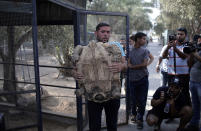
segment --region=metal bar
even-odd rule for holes
[[[78,12],[74,12],[73,16],[74,20],[74,46],[79,45],[80,45],[80,13]],[[83,122],[82,107],[82,97],[80,96],[76,96],[77,112],[77,131],[82,131],[83,129]],[[79,89],[77,81],[76,82],[76,89]]]
[[[129,76],[129,68],[127,68],[127,72],[126,83],[127,88],[126,86],[126,100],[125,98],[126,102],[126,123],[128,123],[130,110],[130,91]],[[128,61],[129,55],[129,17],[127,14],[126,19],[126,58]]]
[[[38,112],[34,109],[36,108],[31,108],[31,109],[23,107],[24,106],[18,106],[20,105],[17,106],[13,104],[7,103],[2,103],[4,102],[0,103],[1,110],[4,110],[2,111],[7,110],[9,109],[7,108],[12,109],[19,110],[25,112],[31,113],[35,113]]]
[[[54,87],[63,88],[72,89],[76,89],[74,87],[70,87],[57,85],[43,84],[40,83],[40,86],[45,86]],[[13,82],[19,83],[32,84],[37,84],[34,82],[29,82],[19,81],[15,81]],[[0,80],[4,81],[2,80],[12,81],[14,80],[1,79]]]
[[[29,128],[37,127],[37,124],[33,124],[31,125],[23,126],[9,129],[6,129],[6,131],[15,131]]]
[[[42,117],[41,106],[41,101],[40,97],[41,99],[40,92],[40,79],[39,66],[38,53],[37,36],[37,16],[36,12],[37,14],[36,7],[36,0],[32,0],[33,17],[32,18],[32,32],[33,44],[34,60],[34,66],[35,74],[36,90],[36,94],[37,110],[37,123],[38,131],[43,131]]]
[[[127,16],[127,14],[126,13],[118,12],[105,12],[90,10],[85,10],[74,6],[66,2],[62,2],[61,0],[47,0],[49,1],[57,4],[64,7],[72,10],[78,12],[88,14],[95,15],[99,15],[114,16]]]
[[[55,3],[59,5],[74,11],[77,10],[77,7],[74,6],[68,3],[57,0],[47,0],[53,3]]]
[[[83,13],[93,15],[99,15],[112,16],[123,16],[127,17],[128,16],[127,13],[115,12],[105,12],[90,10],[86,10],[78,9],[77,11],[81,13]]]
[[[29,90],[25,91],[18,91],[6,92],[2,92],[1,91],[0,96],[5,95],[9,95],[18,94],[22,94],[31,93],[35,93],[37,91],[35,90]]]
[[[13,13],[24,13],[31,14],[32,12],[31,7],[32,7],[31,3],[19,2],[15,1],[15,2],[10,1],[12,2],[6,1],[0,1],[0,12]],[[17,3],[17,7],[16,5]]]
[[[83,29],[84,27],[83,31],[83,35],[84,39],[83,37],[84,41],[84,44],[87,45],[87,34],[88,36],[87,31],[87,25],[86,27],[87,23],[87,15],[85,13],[83,17],[84,17],[84,21],[83,19],[84,23],[83,27],[84,25]]]
[[[73,69],[73,67],[67,67],[55,66],[43,65],[39,65],[39,67],[45,67],[52,68],[56,68],[69,69]],[[0,64],[10,64],[17,65],[30,66],[35,66],[33,64],[29,64],[17,63],[4,62],[0,62]]]

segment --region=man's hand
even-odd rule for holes
[[[168,43],[168,47],[166,48],[170,49],[171,47],[176,48],[176,41],[169,41]]]
[[[128,63],[128,67],[131,68],[132,68],[133,65],[129,62]]]
[[[108,66],[109,70],[114,73],[116,73],[121,72],[121,71],[124,67],[125,66],[121,63],[113,63],[113,64]]]
[[[81,73],[77,72],[77,68],[74,68],[72,71],[73,76],[75,79],[76,80],[83,80],[84,78],[84,77]]]
[[[174,98],[172,98],[167,101],[170,105],[172,105],[174,104]]]
[[[160,66],[158,65],[156,65],[156,72],[158,73],[160,70]]]
[[[151,102],[151,106],[156,106],[162,103],[165,99],[165,95],[164,91],[161,91],[160,94],[160,98],[158,99],[152,99]]]

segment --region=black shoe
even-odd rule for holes
[[[132,123],[136,123],[137,122],[136,115],[132,115],[131,117],[131,121]]]
[[[184,130],[185,131],[199,131],[199,126],[189,124]]]
[[[158,125],[154,125],[154,131],[160,131],[160,126]]]
[[[170,118],[164,122],[167,124],[172,123],[174,120],[174,118]]]
[[[137,124],[137,129],[143,129],[143,122],[142,121],[138,121]]]
[[[183,128],[177,128],[177,130],[175,131],[185,131],[185,129]]]

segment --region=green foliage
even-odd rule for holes
[[[164,0],[160,0],[162,12],[162,16],[164,20],[163,22],[165,23],[167,28],[173,30],[174,30],[177,28],[182,26],[187,28],[190,36],[192,36],[197,33],[201,33],[200,31],[201,25],[201,20],[200,15],[201,17],[201,11],[200,9],[201,5],[201,1],[199,0]]]
[[[43,48],[45,49],[50,53],[54,55],[59,63],[62,67],[72,67],[72,54],[74,46],[73,35],[74,37],[73,30],[73,26],[66,25],[66,26],[55,25],[53,26],[42,26],[38,27],[38,38],[41,42],[42,41]],[[71,72],[67,70],[63,69],[59,69],[60,73],[62,73],[62,75],[67,76],[71,75]]]
[[[130,18],[130,31],[136,31],[149,30],[152,26],[152,24],[149,19],[148,14],[152,12],[150,9],[144,7],[152,7],[153,5],[153,3],[144,3],[140,0],[104,0],[100,0],[98,1],[94,1],[87,4],[88,9],[92,10],[103,11],[110,11],[121,12],[125,12],[129,14]],[[120,29],[115,31],[119,32],[122,28],[120,27],[123,25],[125,25],[125,20],[121,20],[119,21],[117,20],[109,24],[117,26],[118,25],[117,29],[120,28]],[[98,22],[100,22],[99,20]]]
[[[165,30],[164,24],[162,23],[158,23],[156,24],[158,25],[154,26],[154,31],[155,29],[156,34],[160,36]]]

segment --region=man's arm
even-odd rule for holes
[[[177,46],[173,47],[174,51],[177,53],[180,58],[185,59],[189,56],[187,55],[179,50],[180,49],[178,49],[175,47]]]
[[[154,57],[150,52],[149,57],[150,58],[147,64],[148,67],[153,61],[154,59]]]
[[[187,63],[189,67],[192,67],[195,62],[195,58],[196,59],[200,62],[201,62],[201,57],[198,52],[194,52],[190,54],[188,58]]]
[[[192,67],[195,61],[194,62],[194,57],[192,53],[191,53],[188,58],[187,61],[187,63],[190,69]]]
[[[113,63],[113,64],[108,66],[110,70],[111,71],[115,73],[121,72],[122,71],[126,69],[127,67],[126,61],[124,56],[122,56],[121,61],[122,62],[117,63]]]
[[[167,46],[163,53],[162,54],[163,59],[164,58],[168,58],[169,52],[170,47],[171,49],[171,44],[172,43],[168,42]]]
[[[176,47],[177,41],[174,41],[169,44],[173,47],[173,48],[176,53],[177,53],[180,58],[185,59],[189,56],[188,55],[184,53],[177,48]]]
[[[161,91],[160,94],[160,98],[158,99],[154,99],[154,97],[151,101],[151,106],[155,107],[156,106],[162,103],[163,101],[164,103],[164,96],[165,98],[164,94],[165,95],[164,91]]]
[[[159,56],[158,63],[157,61],[156,68],[156,69],[157,74],[160,70],[160,65],[163,59],[163,58]]]
[[[123,71],[127,69],[127,64],[125,56],[122,56],[121,63],[121,71]]]
[[[148,59],[144,59],[143,63],[141,64],[136,65],[132,65],[130,62],[130,58],[128,61],[128,67],[132,69],[140,69],[146,67],[147,67],[148,61]]]
[[[198,52],[194,52],[193,55],[200,63],[201,61],[201,57]]]
[[[75,77],[75,80],[80,80],[84,79],[84,78],[83,74],[82,74],[77,71],[77,67],[74,67],[72,70],[72,75],[74,79]]]
[[[171,116],[175,116],[177,113],[177,109],[176,111],[175,105],[174,98],[170,98],[172,99],[168,100],[168,102],[170,105],[170,112]]]

